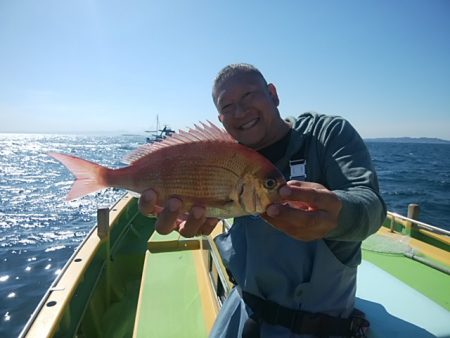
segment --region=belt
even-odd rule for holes
[[[364,318],[364,314],[360,311],[356,310],[358,314],[354,314],[348,318],[340,318],[320,313],[313,313],[305,311],[291,309],[283,306],[271,301],[263,299],[247,292],[242,291],[242,296],[245,302],[252,310],[254,314],[244,327],[253,328],[242,337],[258,337],[255,333],[255,322],[263,321],[272,325],[279,325],[290,329],[293,333],[309,335],[320,337],[338,336],[345,337],[364,337],[365,333],[369,326],[369,322]]]

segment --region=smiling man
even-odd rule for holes
[[[219,119],[229,134],[242,144],[257,150],[276,165],[289,182],[278,191],[284,203],[270,205],[262,216],[236,217],[230,231],[215,238],[222,258],[236,285],[223,305],[211,333],[211,337],[254,337],[357,336],[368,323],[354,312],[357,267],[361,260],[361,242],[380,227],[386,215],[386,208],[379,194],[377,178],[366,146],[354,128],[344,118],[308,113],[284,121],[278,109],[279,99],[275,86],[267,83],[260,71],[250,64],[234,64],[224,68],[213,82],[213,100],[219,113]],[[186,236],[210,233],[218,220],[205,218],[204,208],[194,207],[185,223],[176,222],[183,201],[173,198],[168,201],[157,222],[157,230],[164,233],[175,230]],[[156,194],[150,190],[142,195],[140,202],[141,211],[145,214],[151,213],[157,199]]]
[[[289,124],[280,118],[278,107],[279,101],[275,86],[272,84],[268,84],[260,73],[254,70],[249,69],[244,73],[241,68],[225,68],[218,76],[214,84],[213,93],[213,100],[219,113],[219,118],[230,135],[239,142],[255,149],[261,149],[274,143],[287,134],[290,129]]]

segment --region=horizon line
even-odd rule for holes
[[[28,131],[0,131],[0,135],[62,135],[85,136],[89,135],[94,136],[110,135],[113,136],[144,136],[151,134],[144,131],[137,131],[115,130],[110,131],[49,131],[38,131],[34,132]],[[436,136],[430,137],[432,136],[375,136],[365,137],[361,136],[363,140],[382,139],[434,139],[443,141],[450,142],[450,138],[444,138]]]

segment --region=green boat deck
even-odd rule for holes
[[[378,337],[402,337],[406,338],[413,337],[450,337],[450,312],[419,292],[368,261],[363,261],[359,267],[358,282],[355,306],[364,312],[370,322],[369,338]]]
[[[369,337],[450,337],[450,282],[449,276],[446,272],[450,258],[448,250],[438,249],[434,246],[382,228],[378,233],[368,238],[363,244],[363,261],[358,270],[357,297],[356,306],[365,312],[371,323]],[[439,267],[441,271],[427,264]]]
[[[446,274],[402,255],[381,253],[363,250],[363,261],[360,268],[356,306],[365,312],[372,324],[368,337],[450,337],[450,330],[446,325],[450,320],[448,286],[449,278]],[[194,255],[200,251],[201,241],[197,239],[185,239],[176,233],[165,236],[154,233],[149,241],[149,248],[146,255],[133,337],[207,337],[212,321],[205,318],[205,308],[198,271],[194,268],[197,264]]]
[[[208,297],[210,290],[204,284],[204,271],[198,271],[203,267],[199,257],[201,246],[201,238],[185,239],[175,232],[164,236],[154,232],[149,241],[145,259],[133,337],[145,338],[150,337],[207,337],[217,309],[211,302],[212,299]]]
[[[448,275],[424,264],[404,256],[384,254],[367,251],[363,251],[363,259],[369,261],[413,288],[434,301],[449,311],[450,311],[450,280]]]
[[[450,279],[448,273],[450,270],[450,254],[447,244],[440,248],[428,243],[397,232],[391,232],[387,227],[382,227],[378,232],[364,241],[362,247],[362,256],[364,260],[372,263],[434,301],[449,311],[450,311]],[[448,241],[445,237],[440,241]],[[382,243],[381,247],[377,243]]]
[[[192,251],[176,251],[154,254],[147,252],[144,270],[144,276],[142,283],[141,299],[138,306],[134,337],[207,337],[207,330],[203,316],[202,306],[198,288],[196,272],[193,268],[194,261]]]

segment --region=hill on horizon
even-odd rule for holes
[[[383,137],[381,138],[365,138],[364,141],[369,142],[386,142],[407,143],[420,143],[441,144],[450,144],[450,140],[446,140],[438,138],[420,137]]]

